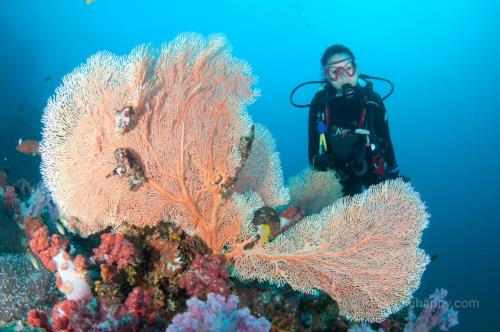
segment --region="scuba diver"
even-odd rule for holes
[[[338,44],[327,48],[321,58],[324,80],[303,83],[295,88],[290,95],[290,102],[297,107],[309,107],[309,118],[308,135],[309,139],[308,154],[310,166],[319,171],[325,171],[332,169],[338,173],[345,195],[352,195],[360,192],[372,185],[390,178],[396,178],[399,174],[394,151],[390,136],[386,111],[383,101],[392,93],[394,88],[391,82],[385,79],[366,75],[360,73],[353,53],[347,47]],[[315,95],[310,105],[299,105],[293,102],[293,96],[297,89],[307,84],[318,83],[322,85],[320,89]],[[382,80],[391,84],[391,91],[383,98],[373,90],[373,84],[370,79]],[[361,80],[366,83],[362,87]]]

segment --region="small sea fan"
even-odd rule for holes
[[[294,289],[307,293],[313,293],[317,290],[324,291],[337,301],[342,313],[355,320],[379,321],[408,303],[412,294],[420,284],[420,278],[430,258],[418,247],[423,229],[427,226],[428,216],[425,206],[410,185],[400,180],[391,180],[371,187],[362,194],[343,198],[324,208],[320,213],[306,217],[266,245],[247,250],[241,255],[235,258],[233,273],[240,278],[267,281],[280,285],[287,283]]]
[[[323,172],[317,171],[311,168],[306,168],[299,174],[291,178],[288,185],[290,192],[290,204],[304,211],[305,215],[308,215],[320,212],[323,207],[333,204],[338,199],[342,196],[342,186],[339,181],[338,174],[334,171],[329,171]]]

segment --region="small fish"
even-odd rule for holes
[[[66,217],[62,216],[60,216],[58,220],[58,223],[63,226],[67,229],[71,230],[71,228],[68,221]]]
[[[94,3],[96,0],[84,0],[84,2],[86,5],[90,5]]]
[[[62,235],[66,235],[65,232],[64,228],[60,223],[56,221],[55,224],[57,231]]]
[[[40,154],[39,146],[39,142],[35,140],[24,140],[20,138],[16,147],[16,150],[22,153],[29,155],[35,156]]]
[[[431,254],[430,261],[431,262],[435,262],[437,260],[438,256],[437,254],[433,254],[432,256]]]
[[[170,239],[176,241],[180,241],[181,239],[177,233],[171,233],[169,236]]]
[[[53,80],[52,79],[52,77],[50,76],[45,76],[43,80],[46,82]]]
[[[258,225],[258,232],[260,239],[261,240],[259,240],[261,244],[265,244],[269,242],[270,241],[271,229],[269,225],[267,224],[260,224],[262,225]]]
[[[38,261],[36,257],[30,252],[31,253],[27,253],[27,255],[34,268],[39,271],[40,270],[40,266]]]

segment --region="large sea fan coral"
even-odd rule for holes
[[[183,34],[156,53],[144,46],[138,47],[127,57],[118,57],[106,52],[96,54],[63,80],[63,85],[57,89],[55,98],[50,99],[43,118],[42,171],[45,182],[61,208],[62,214],[76,217],[71,226],[85,235],[125,223],[141,227],[154,226],[162,220],[172,219],[189,233],[199,235],[217,252],[222,245],[216,238],[223,211],[220,207],[240,204],[220,194],[228,190],[242,166],[241,150],[242,140],[250,136],[251,122],[244,108],[257,94],[250,88],[254,80],[246,63],[231,57],[225,39],[219,34],[206,40],[197,34]],[[287,199],[281,176],[273,182],[274,173],[270,173],[269,182],[260,184],[264,192],[283,194],[283,199],[274,195],[272,199],[282,202]],[[265,186],[274,186],[266,191]]]
[[[140,227],[155,226],[162,220],[170,220],[190,234],[198,235],[215,254],[222,254],[234,264],[236,276],[289,284],[306,293],[320,288],[338,300],[342,310],[356,319],[379,320],[405,303],[418,284],[428,257],[417,247],[427,217],[423,204],[412,188],[398,180],[383,184],[362,195],[343,200],[300,222],[267,245],[258,244],[256,229],[252,222],[255,211],[265,205],[285,204],[289,197],[283,183],[279,162],[269,131],[252,124],[244,108],[258,93],[250,88],[254,81],[248,66],[230,55],[225,39],[219,35],[205,39],[195,33],[182,34],[157,52],[144,46],[138,47],[128,56],[118,57],[106,52],[99,53],[66,77],[45,110],[43,136],[41,144],[43,178],[63,214],[67,216],[71,227],[86,235],[114,226],[128,224]]]

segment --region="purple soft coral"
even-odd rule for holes
[[[206,302],[201,301],[197,298],[193,297],[187,301],[188,312],[176,315],[173,320],[171,325],[167,328],[167,332],[226,332],[224,331],[254,332],[269,331],[271,326],[269,322],[266,318],[262,317],[258,319],[252,316],[248,308],[238,309],[239,297],[231,295],[226,299],[225,297],[214,293],[208,293]]]
[[[444,299],[447,295],[447,290],[443,289],[436,289],[434,293],[429,296],[429,302],[419,316],[416,316],[412,309],[410,309],[409,321],[405,328],[404,332],[426,332],[437,326],[438,326],[441,331],[447,331],[452,327],[458,324],[458,312],[448,306],[448,302]]]

